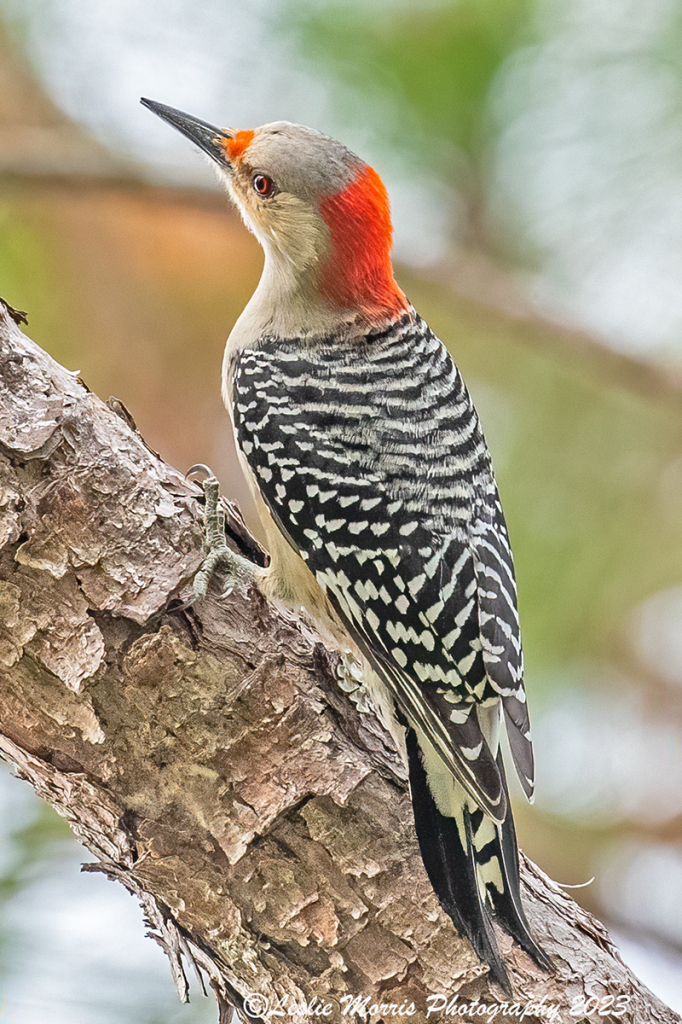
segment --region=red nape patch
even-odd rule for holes
[[[375,318],[387,313],[394,314],[408,309],[407,299],[395,281],[391,262],[392,228],[387,192],[378,174],[370,166],[362,165],[355,180],[341,192],[322,201],[320,212],[331,232],[331,251],[322,269],[319,284],[321,293],[336,305],[345,308],[360,308],[369,316]]]
[[[230,161],[238,161],[251,143],[256,133],[252,130],[242,130],[237,132],[232,136],[224,140],[223,145]]]

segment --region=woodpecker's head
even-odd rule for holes
[[[407,310],[409,304],[394,279],[391,261],[392,229],[387,191],[377,173],[340,143],[313,129],[287,122],[274,122],[253,130],[220,129],[173,108],[143,98],[142,103],[189,138],[212,158],[245,222],[259,240],[276,276],[291,283],[304,297],[346,311],[359,312],[371,322],[379,322]]]

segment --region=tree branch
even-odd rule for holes
[[[166,950],[181,998],[187,998],[186,963],[194,965],[217,994],[222,1022],[232,1006],[266,1018],[279,1002],[286,1014],[313,1001],[324,1020],[359,1020],[364,999],[371,1020],[444,1020],[475,999],[503,1014],[504,997],[487,982],[487,971],[439,908],[420,862],[402,764],[378,722],[361,713],[364,697],[308,623],[268,606],[256,592],[210,597],[185,608],[189,581],[201,561],[202,511],[200,491],[151,452],[130,425],[33,344],[3,310],[0,321],[0,752],[69,822],[76,836],[101,862],[90,866],[120,881],[142,902],[152,934]],[[500,941],[526,1021],[548,1020],[548,1005],[559,1022],[593,1018],[571,1009],[589,995],[616,1002],[601,1020],[679,1022],[624,966],[603,927],[528,862],[523,863],[525,902],[534,932],[555,963],[556,976],[545,975],[503,934]],[[241,550],[257,558],[258,549],[233,506],[227,506],[230,534]],[[397,1010],[371,1011],[371,1004],[393,1004]],[[544,998],[544,1010],[527,1006]]]

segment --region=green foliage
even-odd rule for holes
[[[7,835],[9,850],[8,864],[0,876],[0,906],[23,888],[36,877],[41,877],[47,864],[52,863],[61,849],[67,857],[71,855],[73,837],[66,822],[47,804],[37,800],[32,803],[32,815]],[[5,765],[0,766],[4,772]]]
[[[444,138],[475,159],[480,156],[487,139],[489,94],[496,74],[507,56],[529,37],[534,0],[463,0],[417,6],[394,4],[363,5],[337,1],[313,7],[299,1],[287,8],[286,21],[297,37],[301,54],[323,66],[324,73],[393,105],[398,114],[396,121],[403,135],[415,124],[424,135]],[[381,104],[368,104],[368,116],[382,116]]]
[[[51,350],[57,359],[64,358],[65,341],[68,333],[68,304],[60,257],[60,244],[53,231],[52,225],[44,219],[39,220],[26,211],[20,211],[11,197],[0,204],[0,296],[16,308],[29,311],[30,335],[39,343],[50,338]]]

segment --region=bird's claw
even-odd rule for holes
[[[221,596],[228,597],[239,583],[246,586],[257,584],[258,567],[249,560],[231,549],[225,542],[225,515],[220,505],[220,488],[218,480],[209,467],[203,464],[196,464],[186,473],[187,478],[196,473],[203,473],[206,478],[201,485],[205,496],[204,531],[204,543],[207,553],[199,569],[195,575],[192,587],[194,599],[206,597],[211,580],[220,567],[228,577],[228,583]]]

